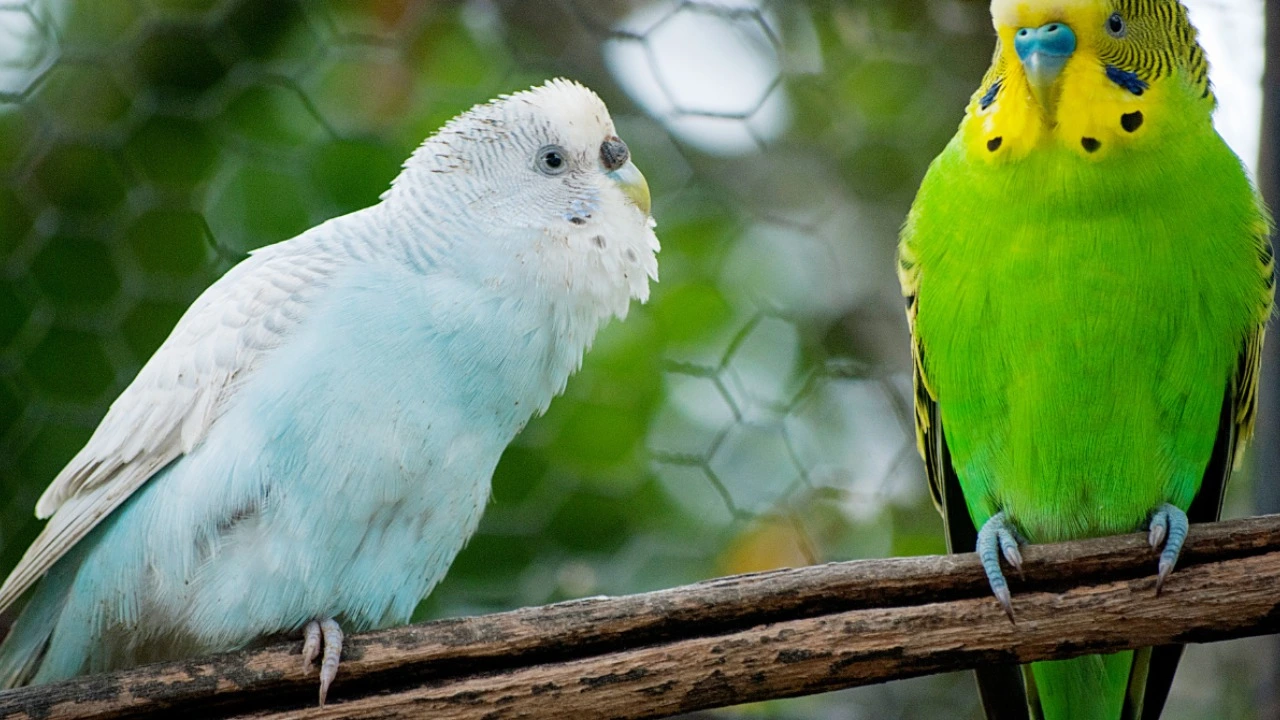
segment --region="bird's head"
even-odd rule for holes
[[[1207,122],[1213,107],[1205,58],[1184,6],[1177,0],[993,0],[990,11],[999,40],[992,66],[968,109],[974,150],[994,160],[1019,157],[1035,147],[1050,143],[1068,146],[1075,153],[1096,159],[1110,156],[1117,149],[1136,145],[1145,137],[1178,128],[1184,121]]]
[[[415,152],[387,195],[387,201],[416,214],[438,232],[467,227],[459,236],[479,237],[472,248],[455,247],[448,252],[465,256],[472,267],[490,275],[483,280],[492,284],[531,284],[548,293],[568,294],[597,308],[602,315],[624,315],[631,298],[647,299],[649,279],[656,279],[658,242],[653,232],[649,188],[601,100],[592,91],[573,81],[559,79],[476,106],[450,121]]]

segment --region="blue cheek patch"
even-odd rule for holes
[[[1112,65],[1106,65],[1106,76],[1113,82],[1136,96],[1141,96],[1148,87],[1148,83],[1139,78],[1137,74],[1129,71],[1124,70]]]
[[[1002,79],[997,79],[990,87],[987,91],[981,98],[979,103],[981,111],[988,109],[995,100],[1002,86]]]
[[[584,225],[598,209],[599,205],[598,199],[594,193],[590,193],[584,197],[576,197],[572,199],[569,206],[563,214],[564,219],[576,225]]]

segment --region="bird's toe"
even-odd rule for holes
[[[1177,561],[1189,530],[1189,521],[1185,512],[1172,504],[1164,503],[1153,512],[1149,525],[1149,541],[1153,547],[1159,548],[1163,544],[1158,564],[1156,592],[1159,593],[1165,581],[1171,573]]]
[[[1002,511],[995,514],[984,524],[978,533],[976,549],[993,593],[1012,622],[1014,617],[1008,584],[1000,565],[1001,556],[1015,569],[1021,569],[1022,557],[1019,548],[1021,539]]]
[[[344,636],[340,627],[334,619],[325,619],[318,624],[323,638],[323,656],[320,669],[319,705],[324,706],[326,701],[329,688],[336,676],[338,671]]]
[[[302,652],[303,672],[309,674],[316,659],[320,657],[319,686],[319,705],[324,707],[329,689],[337,674],[342,650],[344,635],[337,621],[330,618],[318,621],[314,620],[307,623],[304,628],[304,643]]]
[[[310,621],[304,628],[304,643],[302,651],[302,667],[304,674],[309,674],[312,668],[314,661],[318,657],[321,645],[321,632],[319,623],[316,621]]]

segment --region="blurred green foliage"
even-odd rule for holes
[[[374,203],[413,148],[449,118],[473,104],[560,74],[581,80],[602,94],[654,191],[663,273],[649,304],[606,330],[563,396],[510,447],[494,478],[493,501],[478,534],[419,612],[420,618],[491,611],[593,594],[637,592],[737,572],[847,558],[943,552],[940,525],[928,501],[912,435],[906,333],[891,259],[899,225],[926,165],[948,139],[990,55],[985,2],[906,0],[779,2],[418,2],[395,0],[30,0],[0,4],[0,569],[10,569],[40,527],[30,513],[36,499],[196,296],[249,250],[290,237],[323,220]],[[968,677],[957,674],[737,710],[746,716],[815,717],[972,717],[977,701]],[[1191,656],[1182,676],[1209,677],[1185,691],[1170,715],[1192,718],[1226,692],[1209,669],[1241,662],[1239,650]],[[690,90],[697,59],[683,32],[719,45],[709,50],[734,59],[712,84]]]

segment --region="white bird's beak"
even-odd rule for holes
[[[614,171],[607,173],[607,176],[617,183],[623,192],[646,216],[650,215],[651,209],[651,198],[646,179],[637,167],[632,162],[628,160],[623,166]]]

